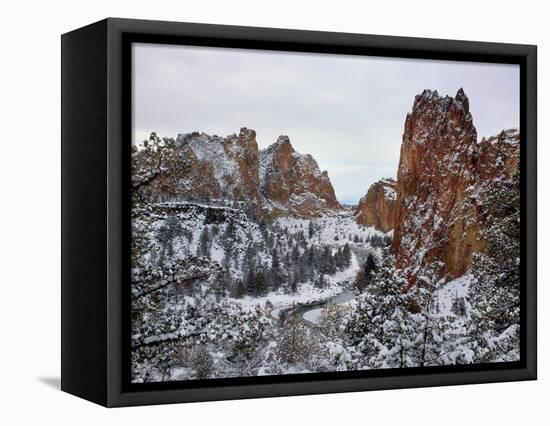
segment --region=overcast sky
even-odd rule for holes
[[[140,142],[154,130],[161,136],[176,137],[178,133],[197,131],[223,136],[238,132],[242,126],[255,129],[260,149],[274,143],[279,135],[287,134],[297,152],[312,154],[322,169],[328,172],[340,202],[355,204],[373,182],[385,177],[395,177],[406,114],[410,111],[415,95],[426,89],[437,90],[440,94],[454,96],[462,86],[470,100],[470,106],[479,138],[495,134],[504,128],[519,127],[519,66],[505,65],[349,56],[147,44],[134,44],[133,49],[133,116],[134,142]]]

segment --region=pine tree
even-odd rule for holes
[[[321,273],[318,278],[316,282],[315,281],[315,286],[320,289],[324,289],[326,287],[327,283],[325,277],[323,273]]]
[[[306,327],[298,317],[295,315],[288,318],[284,323],[279,336],[279,340],[277,346],[277,353],[280,360],[284,363],[292,365],[296,364],[300,362],[305,362],[310,353],[308,341],[308,331]]]
[[[202,231],[199,240],[199,244],[197,248],[197,256],[204,256],[210,258],[210,239],[208,229],[209,228],[205,226]]]
[[[268,277],[266,271],[262,268],[255,273],[253,278],[253,282],[250,284],[253,286],[252,291],[254,296],[259,297],[263,296],[267,294],[268,288]]]
[[[290,281],[289,290],[291,294],[295,294],[297,290],[298,282],[298,276],[295,274],[294,273],[290,279]]]
[[[412,315],[414,326],[409,328],[409,357],[411,365],[420,366],[451,364],[456,362],[455,350],[462,342],[462,338],[454,327],[455,316],[444,317],[437,314],[435,295],[436,284],[434,271],[427,269],[418,279],[415,287],[409,290],[412,305],[408,309],[416,314]]]
[[[350,267],[351,265],[351,259],[352,257],[350,247],[348,243],[346,243],[342,251],[345,264],[346,267]]]
[[[223,240],[227,242],[227,244],[231,244],[234,242],[236,234],[236,228],[235,224],[233,220],[229,220],[229,222],[227,223],[225,231],[224,230]]]
[[[387,250],[383,256],[382,264],[378,268],[372,282],[361,296],[358,305],[352,313],[346,328],[347,335],[352,343],[364,357],[365,367],[372,368],[405,367],[412,364],[408,350],[414,335],[417,321],[414,315],[408,310],[412,300],[411,294],[407,290],[407,280],[393,267],[393,257]]]
[[[170,259],[172,258],[174,253],[173,246],[174,239],[179,236],[182,232],[182,228],[180,223],[178,219],[175,215],[170,215],[159,229],[157,233],[157,239],[161,247],[161,259],[164,259],[166,255]]]
[[[300,254],[299,250],[297,246],[295,246],[292,248],[291,255],[291,260],[293,265],[295,266],[299,264],[300,258]]]
[[[190,362],[191,366],[195,372],[196,379],[207,379],[212,374],[213,368],[213,359],[210,353],[205,345],[199,344],[192,351]]]
[[[362,269],[358,273],[355,282],[355,287],[358,292],[363,292],[369,285],[373,280],[376,274],[377,266],[375,258],[373,254],[369,253],[365,262]]]
[[[162,184],[162,193],[169,195],[174,195],[175,189],[182,178],[184,178],[191,168],[191,163],[188,159],[178,155],[177,147],[174,139],[170,138],[161,139],[155,132],[152,132],[148,140],[143,142],[141,150],[132,145],[131,154],[132,158],[131,165],[131,188],[132,202],[133,206],[140,207],[159,200],[158,191],[159,184]]]
[[[336,268],[331,248],[329,246],[325,246],[322,251],[320,267],[320,272],[323,274],[331,275],[336,272]]]
[[[220,274],[215,284],[214,290],[216,299],[218,301],[220,301],[222,297],[226,296],[228,289],[231,288],[232,282],[232,278],[230,273],[225,267]]]
[[[335,267],[340,270],[341,268],[342,270],[345,266],[345,263],[343,258],[342,249],[343,248],[339,247],[334,255],[334,259]]]
[[[489,225],[485,232],[489,248],[485,254],[477,254],[474,258],[474,278],[469,291],[469,302],[472,307],[470,317],[469,332],[473,341],[472,348],[476,354],[473,362],[514,361],[519,359],[520,289],[520,187],[519,174],[517,172],[509,181],[495,183],[486,193],[490,194],[487,199],[488,215],[487,221]]]
[[[241,270],[244,274],[256,268],[256,256],[254,246],[252,242],[249,242],[246,249],[242,260]]]
[[[278,251],[275,247],[271,253],[271,267],[269,275],[269,284],[273,290],[278,290],[284,282],[284,274],[282,270],[281,263]]]
[[[466,302],[464,297],[459,297],[457,293],[453,296],[451,308],[451,312],[457,316],[462,317],[466,315]]]
[[[222,259],[222,264],[225,270],[228,272],[231,270],[231,263],[233,255],[232,246],[230,246],[224,248],[224,255]]]
[[[244,281],[239,279],[234,282],[233,287],[233,296],[236,298],[241,298],[245,296],[247,290]]]

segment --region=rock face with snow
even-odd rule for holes
[[[201,199],[219,199],[241,201],[247,200],[257,207],[260,203],[258,164],[259,160],[258,150],[255,131],[243,128],[238,135],[231,135],[225,138],[207,135],[203,133],[194,133],[179,135],[176,142],[175,154],[187,160],[190,165],[190,170],[178,184],[175,192],[177,197]]]
[[[412,112],[407,115],[401,149],[397,180],[397,194],[394,236],[392,247],[398,267],[408,271],[411,284],[427,266],[434,269],[438,276],[445,279],[452,279],[465,273],[471,266],[473,253],[484,251],[486,245],[483,235],[484,219],[483,189],[496,180],[510,177],[518,167],[519,151],[519,133],[515,130],[504,131],[497,136],[477,142],[477,135],[469,109],[469,100],[461,88],[454,98],[426,90],[415,98]]]
[[[361,198],[356,209],[356,217],[357,223],[367,226],[372,226],[383,232],[387,232],[394,229],[394,225],[396,206],[396,181],[390,178],[388,179],[383,179],[371,185],[366,195]]]
[[[232,135],[226,138],[223,144],[225,153],[230,161],[234,162],[237,175],[238,184],[232,186],[232,195],[234,199],[243,201],[252,199],[256,202],[260,201],[259,184],[259,154],[255,131],[250,129],[242,128],[238,136]]]
[[[341,207],[336,198],[334,190],[326,171],[321,172],[317,163],[311,155],[303,155],[295,151],[290,142],[288,136],[280,136],[275,144],[260,152],[260,190],[267,201],[268,211],[276,216],[282,214],[289,213],[294,216],[301,217],[316,217],[328,212],[340,210]]]
[[[196,199],[232,201],[246,203],[259,217],[274,218],[284,215],[308,218],[338,211],[342,209],[335,196],[334,190],[327,173],[320,171],[317,163],[311,155],[302,155],[294,150],[287,136],[281,136],[276,143],[261,151],[258,149],[255,130],[241,128],[240,132],[226,137],[211,136],[203,133],[180,134],[177,138],[174,153],[189,164],[189,169],[184,178],[180,180],[175,188],[165,191],[160,185],[155,192],[159,200]]]

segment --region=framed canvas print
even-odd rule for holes
[[[62,36],[62,390],[107,406],[118,406],[536,379],[536,46],[116,19],[107,19]]]

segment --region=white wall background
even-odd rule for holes
[[[550,239],[548,222],[543,219],[550,216],[547,192],[550,178],[547,118],[550,114],[550,101],[546,78],[550,73],[550,40],[544,2],[532,0],[487,2],[466,0],[450,2],[434,1],[329,1],[301,2],[294,0],[260,1],[233,0],[229,1],[104,1],[6,1],[0,4],[0,85],[0,120],[2,132],[0,147],[0,406],[0,422],[7,425],[24,424],[65,424],[94,425],[127,424],[259,424],[263,425],[330,424],[347,425],[407,424],[437,425],[492,424],[544,424],[548,417],[548,397],[550,393],[548,324],[550,315],[546,242]],[[236,401],[107,410],[58,391],[60,344],[60,34],[108,16],[333,31],[539,44],[539,206],[539,381],[532,382]]]

